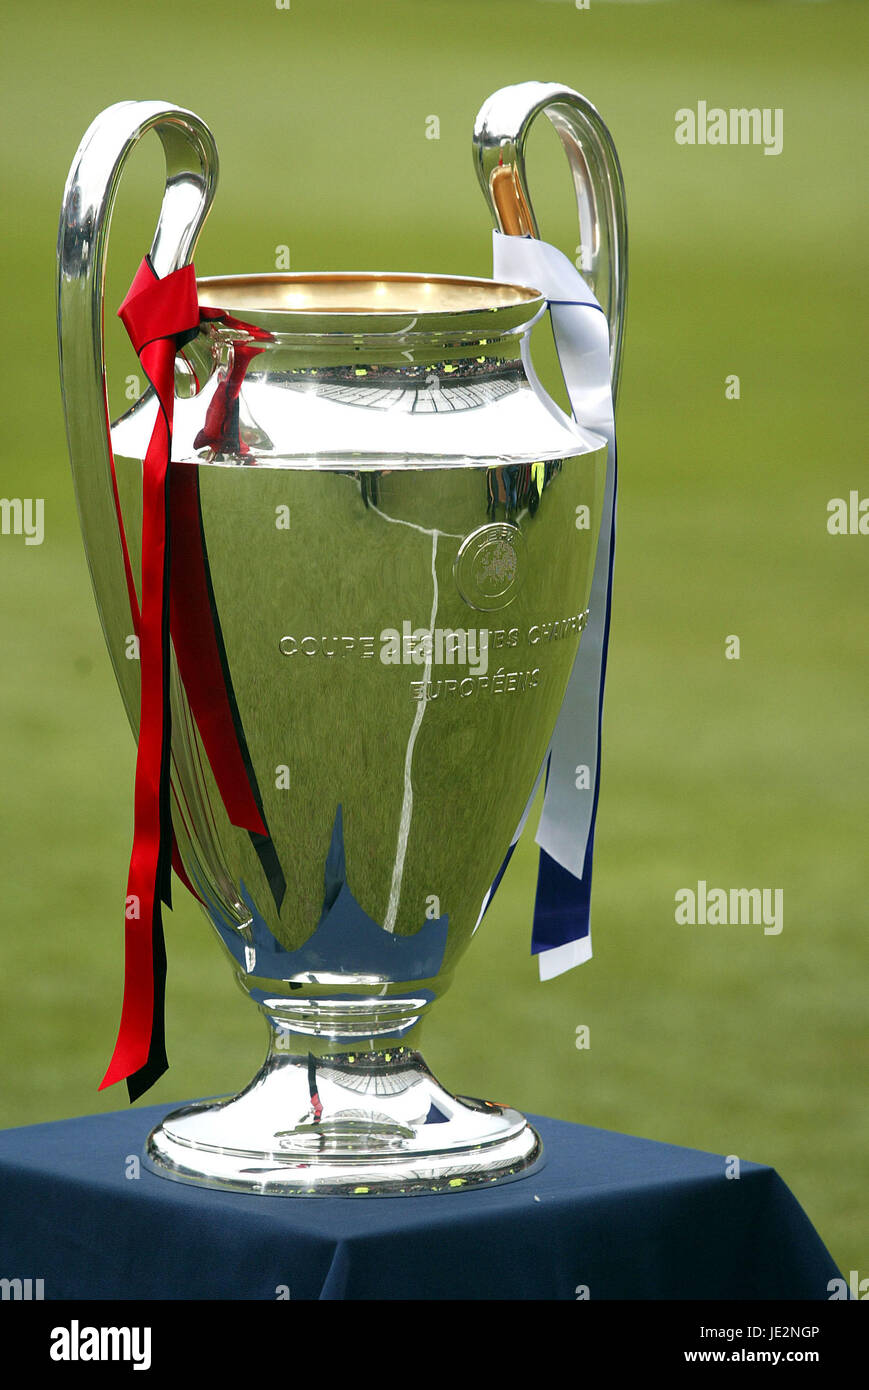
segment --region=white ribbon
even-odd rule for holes
[[[573,877],[580,880],[597,804],[599,773],[600,714],[603,689],[616,499],[615,435],[607,317],[574,264],[553,246],[536,238],[511,236],[493,232],[493,272],[495,280],[535,288],[547,297],[559,362],[575,421],[605,437],[608,445],[606,483],[588,619],[550,744],[548,781],[535,842]],[[590,934],[582,921],[572,938],[568,931],[564,944],[539,952],[540,978],[551,978],[590,956]],[[533,387],[544,396],[549,409],[557,409],[534,373],[527,338],[522,345],[523,362]],[[589,789],[576,789],[576,768],[583,763],[593,772]]]

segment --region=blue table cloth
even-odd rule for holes
[[[545,1148],[544,1165],[533,1175],[499,1188],[412,1198],[280,1198],[219,1192],[182,1185],[136,1169],[148,1130],[172,1107],[152,1106],[0,1132],[0,1276],[44,1280],[44,1299],[577,1299],[825,1299],[838,1270],[809,1220],[780,1177],[768,1166],[742,1161],[739,1178],[729,1177],[724,1157],[535,1116]]]

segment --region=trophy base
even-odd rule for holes
[[[189,1105],[169,1114],[147,1139],[144,1162],[149,1171],[172,1180],[211,1188],[277,1196],[393,1196],[464,1191],[502,1184],[529,1175],[542,1161],[542,1142],[523,1116],[513,1109],[470,1098],[451,1096],[432,1076],[418,1052],[402,1048],[321,1056],[281,1056],[272,1052],[252,1083],[235,1097]]]

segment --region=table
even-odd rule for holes
[[[544,1141],[544,1165],[531,1176],[502,1187],[421,1197],[351,1198],[283,1198],[218,1192],[172,1182],[138,1168],[145,1135],[174,1105],[142,1107],[0,1132],[0,1278],[43,1279],[44,1299],[420,1299],[715,1299],[828,1299],[827,1282],[839,1275],[834,1262],[795,1198],[772,1168],[743,1160],[735,1178],[721,1156],[541,1117],[530,1117]]]

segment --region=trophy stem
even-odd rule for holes
[[[432,1075],[419,1052],[376,1036],[358,1039],[349,1049],[344,1039],[332,1052],[306,1049],[306,1040],[269,1014],[270,1048],[261,1070],[236,1097],[192,1104],[169,1114],[148,1138],[144,1161],[151,1172],[185,1183],[259,1194],[369,1196],[459,1191],[501,1184],[527,1175],[542,1160],[539,1136],[518,1111],[481,1100],[452,1096]]]

